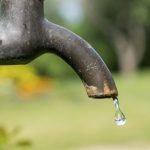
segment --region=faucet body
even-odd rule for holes
[[[43,11],[44,4],[43,0],[1,0],[0,5],[0,65],[24,64],[28,63],[40,55],[46,53],[53,53],[59,56],[71,66],[79,76],[83,82],[85,86],[87,93],[89,97],[98,98],[103,98],[114,97],[118,95],[118,92],[115,84],[110,72],[100,56],[87,42],[77,35],[70,31],[65,28],[48,21],[44,16],[44,9]]]

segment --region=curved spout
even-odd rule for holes
[[[88,43],[78,36],[70,31],[64,28],[47,21],[44,17],[43,6],[43,0],[2,0],[0,2],[1,6],[0,10],[3,11],[3,15],[0,18],[0,65],[13,64],[24,64],[29,62],[43,53],[50,52],[54,53],[59,56],[72,66],[72,67],[80,77],[86,87],[87,93],[89,97],[99,98],[114,97],[118,95],[117,89],[115,84],[109,71],[107,67],[101,58],[98,54]]]
[[[75,34],[68,30],[62,27],[52,23],[45,21],[45,25],[44,23],[45,29],[45,34],[46,36],[44,45],[46,46],[46,49],[50,52],[54,53],[59,56],[69,64],[76,72],[84,83],[87,93],[89,97],[100,98],[104,98],[117,96],[118,94],[114,81],[112,78],[111,74],[107,67],[101,58],[95,50],[84,40]]]

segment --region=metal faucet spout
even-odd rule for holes
[[[47,21],[45,23],[45,33],[46,37],[45,41],[46,49],[50,52],[54,53],[59,56],[69,64],[75,71],[79,76],[83,82],[85,86],[87,93],[89,97],[98,98],[106,98],[113,97],[118,95],[117,89],[111,74],[106,65],[100,56],[92,47],[92,46],[80,37],[79,36],[64,28],[55,24],[54,24]]]
[[[44,53],[53,53],[59,56],[71,66],[79,76],[83,82],[85,86],[87,93],[89,97],[98,98],[105,98],[114,97],[118,95],[117,89],[111,74],[107,67],[100,56],[87,42],[77,35],[68,30],[63,27],[57,25],[50,22],[44,18],[43,1],[44,0],[3,0],[0,3],[0,39],[0,65],[4,65],[9,64],[9,65],[18,64],[25,64],[31,61],[35,58]]]

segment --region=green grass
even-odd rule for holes
[[[73,148],[76,150],[80,147],[84,147],[102,145],[139,146],[147,146],[150,142],[150,72],[147,71],[128,77],[115,76],[115,80],[118,87],[120,103],[122,109],[127,118],[127,122],[125,126],[121,127],[116,126],[114,122],[114,108],[112,100],[110,99],[99,100],[89,99],[86,94],[83,86],[79,79],[60,81],[55,82],[55,86],[47,95],[33,98],[33,100],[25,101],[12,97],[1,96],[0,105],[0,125],[4,126],[9,129],[18,126],[22,127],[21,137],[29,138],[33,143],[32,147],[26,149],[31,150],[70,150]]]

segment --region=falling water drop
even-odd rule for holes
[[[115,123],[119,126],[121,126],[125,124],[126,123],[126,119],[124,114],[122,112],[119,106],[119,102],[117,97],[113,98],[113,99],[116,111],[115,114]]]

